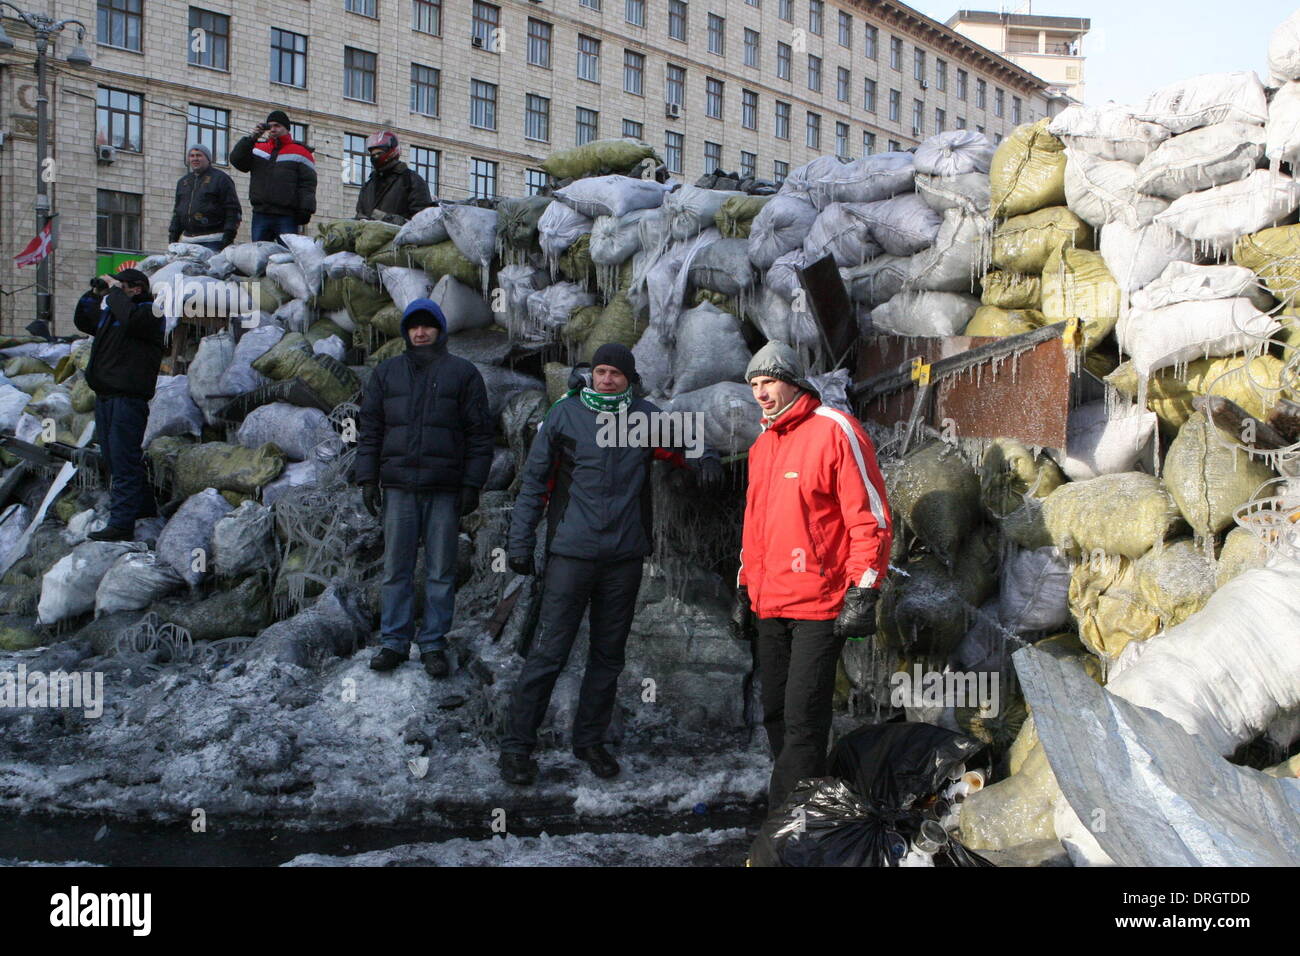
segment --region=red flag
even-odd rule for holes
[[[51,219],[20,253],[14,257],[18,267],[36,264],[48,256],[53,242],[52,231],[53,220]]]

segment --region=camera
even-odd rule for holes
[[[100,276],[94,276],[90,281],[90,287],[91,291],[100,294],[107,293],[109,286]]]

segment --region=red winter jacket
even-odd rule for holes
[[[738,585],[747,586],[752,608],[759,618],[783,617],[799,620],[831,620],[838,615],[848,586],[878,587],[886,576],[893,529],[883,480],[871,441],[854,417],[823,405],[807,392],[770,425],[764,420],[764,431],[749,449],[749,479]]]

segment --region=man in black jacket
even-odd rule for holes
[[[125,269],[112,276],[102,276],[77,303],[73,321],[78,329],[95,337],[84,378],[95,393],[95,435],[111,476],[109,524],[103,530],[88,535],[92,540],[107,541],[133,540],[135,520],[156,514],[156,503],[146,477],[141,447],[164,348],[164,320],[155,313],[147,275],[135,269]]]
[[[289,132],[290,121],[285,111],[276,109],[269,114],[266,123],[256,125],[251,135],[241,138],[231,151],[230,162],[237,169],[250,173],[249,198],[252,209],[252,241],[277,241],[281,234],[299,232],[315,213],[317,179],[313,154],[309,148],[294,141]]]
[[[212,153],[206,145],[195,143],[187,151],[187,161],[191,171],[180,178],[176,187],[173,217],[169,229],[169,242],[174,243],[182,239],[218,251],[234,242],[242,217],[242,208],[232,181],[226,173],[212,167]]]
[[[356,218],[379,220],[399,225],[403,224],[421,210],[432,205],[428,187],[420,175],[400,161],[400,150],[396,136],[390,131],[374,133],[365,144],[375,170],[360,190],[356,207]]]
[[[459,518],[474,511],[490,468],[494,445],[494,428],[483,378],[473,363],[447,352],[446,320],[439,306],[430,299],[416,299],[406,308],[400,328],[408,346],[405,353],[378,364],[363,391],[355,471],[367,510],[378,518],[382,498],[385,549],[381,604],[381,648],[370,663],[373,670],[388,671],[407,659],[414,634],[425,670],[436,679],[449,674],[445,637],[453,618]],[[413,576],[421,536],[424,540],[426,569],[424,618],[418,636],[414,629]]]

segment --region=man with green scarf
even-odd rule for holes
[[[600,777],[614,777],[621,768],[602,743],[612,717],[645,557],[651,553],[652,529],[650,468],[657,459],[694,472],[703,486],[720,486],[723,475],[717,456],[707,452],[691,466],[680,448],[658,447],[650,440],[611,440],[610,416],[663,415],[653,404],[632,394],[638,378],[631,349],[612,342],[597,349],[592,359],[591,386],[574,389],[551,408],[531,446],[512,516],[508,554],[509,568],[520,574],[535,574],[536,530],[545,511],[547,518],[546,560],[537,633],[513,691],[500,765],[503,780],[525,786],[536,780],[537,766],[531,755],[557,679],[565,665],[584,614],[590,609],[590,647],[572,734],[573,752]]]

